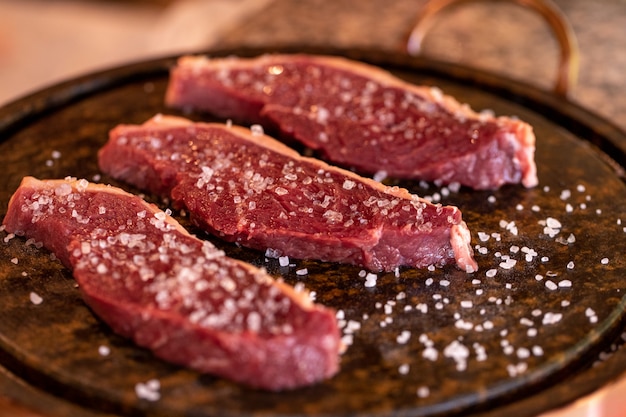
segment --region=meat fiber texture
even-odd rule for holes
[[[175,205],[186,210],[193,222],[201,228],[226,240],[260,250],[270,249],[274,255],[355,264],[377,271],[391,271],[401,266],[422,267],[454,263],[467,272],[474,272],[477,267],[470,244],[470,233],[458,208],[432,204],[398,187],[390,187],[312,158],[307,158],[261,132],[258,125],[251,129],[223,124],[194,123],[184,118],[158,115],[142,125],[119,125],[111,131],[109,141],[99,152],[99,164],[103,172],[155,194],[171,198]]]
[[[115,188],[73,179],[42,181],[27,176],[12,198],[4,222],[7,231],[41,242],[71,269],[87,304],[116,332],[153,351],[156,356],[201,371],[221,376],[251,386],[271,390],[288,389],[308,385],[332,376],[338,371],[340,335],[333,310],[312,303],[307,293],[275,280],[262,270],[226,256],[211,244],[190,235],[170,216],[139,198]]]
[[[435,88],[410,84],[377,67],[338,57],[306,55],[267,55],[251,58],[228,57],[211,59],[200,56],[183,56],[172,70],[165,103],[176,108],[201,110],[245,124],[259,123],[282,132],[280,136],[299,141],[333,163],[368,174],[385,173],[391,177],[461,184],[476,189],[495,189],[508,183],[534,187],[538,182],[534,160],[535,137],[531,126],[515,118],[494,116],[489,112],[478,113]]]

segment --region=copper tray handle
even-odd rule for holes
[[[533,10],[541,15],[551,28],[560,46],[560,60],[555,84],[552,91],[559,96],[566,97],[576,83],[578,75],[579,57],[578,43],[572,28],[562,12],[549,0],[489,0],[495,2],[508,1]],[[425,36],[434,23],[436,15],[445,9],[475,0],[431,0],[422,8],[417,17],[416,22],[410,34],[406,45],[407,51],[410,55],[416,56],[420,54]]]

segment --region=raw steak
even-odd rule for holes
[[[26,177],[12,198],[4,222],[7,231],[40,241],[71,269],[87,304],[118,333],[153,351],[157,357],[201,371],[221,376],[255,387],[278,390],[308,385],[337,373],[340,338],[334,312],[312,303],[308,295],[272,278],[262,270],[229,257],[209,243],[193,237],[168,215],[139,198],[116,188],[71,179],[47,181]]]
[[[172,70],[166,97],[167,105],[179,108],[202,110],[246,124],[259,123],[282,132],[281,137],[294,139],[320,152],[323,157],[337,164],[369,174],[382,173],[397,178],[417,179],[447,183],[456,182],[477,189],[495,189],[506,183],[520,183],[529,188],[538,183],[534,159],[535,139],[531,126],[514,118],[493,116],[487,112],[479,114],[435,88],[417,86],[407,83],[379,68],[337,57],[300,55],[264,55],[251,59],[233,57],[210,59],[203,57],[182,57]]]
[[[290,148],[256,130],[221,124],[193,123],[186,119],[159,115],[142,125],[120,125],[111,131],[109,141],[99,152],[99,165],[104,172],[150,192],[171,198],[175,204],[186,209],[199,227],[224,239],[261,250],[272,249],[274,255],[358,264],[373,270],[393,270],[400,266],[421,267],[454,263],[470,273],[477,269],[470,243],[470,234],[458,208],[432,204],[398,187],[389,187],[311,158],[302,157]]]

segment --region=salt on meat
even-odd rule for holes
[[[109,141],[99,152],[99,164],[103,172],[148,191],[171,199],[174,203],[188,212],[192,221],[201,228],[226,240],[260,250],[272,249],[274,255],[361,265],[375,271],[392,271],[401,266],[422,267],[454,263],[466,272],[474,272],[477,268],[470,242],[470,233],[458,208],[431,203],[398,187],[390,187],[312,158],[303,157],[292,149],[261,133],[234,125],[197,123],[178,117],[158,115],[142,125],[119,125],[111,131]]]
[[[267,54],[255,58],[187,56],[181,58],[171,71],[165,102],[172,107],[204,111],[245,124],[258,123],[280,132],[280,138],[299,141],[333,163],[371,175],[383,171],[391,177],[461,184],[476,189],[495,189],[505,184],[521,183],[528,188],[538,184],[534,158],[535,138],[531,125],[513,117],[495,117],[489,110],[478,113],[436,88],[411,84],[378,67],[339,57],[298,54]]]
[[[3,223],[7,231],[41,242],[71,269],[86,302],[96,314],[116,332],[151,350],[157,356],[166,360],[254,387],[270,390],[284,390],[310,385],[332,376],[338,371],[341,342],[334,311],[312,302],[308,294],[274,279],[263,270],[241,261],[230,258],[211,244],[192,236],[177,222],[163,211],[139,198],[116,188],[73,179],[41,181],[27,176],[12,197]]]

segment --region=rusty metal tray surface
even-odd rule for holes
[[[339,375],[312,387],[277,394],[259,391],[168,364],[115,334],[85,306],[70,273],[44,250],[26,244],[24,239],[0,232],[0,366],[31,390],[18,399],[51,416],[82,412],[86,415],[207,416],[490,416],[494,415],[529,416],[562,405],[596,389],[620,375],[626,364],[618,352],[610,365],[592,366],[599,354],[616,343],[623,328],[626,285],[626,187],[622,173],[626,162],[626,136],[615,127],[563,98],[488,74],[426,59],[369,51],[295,49],[275,51],[338,54],[380,66],[413,83],[436,86],[476,109],[491,109],[498,115],[515,115],[532,124],[536,132],[539,187],[507,186],[495,192],[459,190],[411,181],[393,182],[417,194],[460,207],[471,230],[480,271],[470,275],[453,268],[433,270],[402,269],[398,273],[378,274],[376,287],[366,287],[364,274],[359,267],[292,259],[287,267],[259,252],[243,249],[201,234],[234,256],[264,267],[291,284],[300,282],[315,293],[317,301],[342,311],[344,337],[352,342],[342,359]],[[4,216],[9,198],[25,175],[47,178],[79,177],[116,185],[135,193],[139,191],[112,180],[98,172],[95,153],[106,140],[108,131],[118,123],[141,123],[156,113],[177,114],[162,103],[169,69],[175,59],[170,57],[100,72],[62,83],[0,108],[0,217]],[[153,379],[159,381],[156,402],[137,394],[136,387]],[[254,56],[274,49],[210,51],[212,55]],[[212,120],[207,114],[186,114],[196,120]]]

